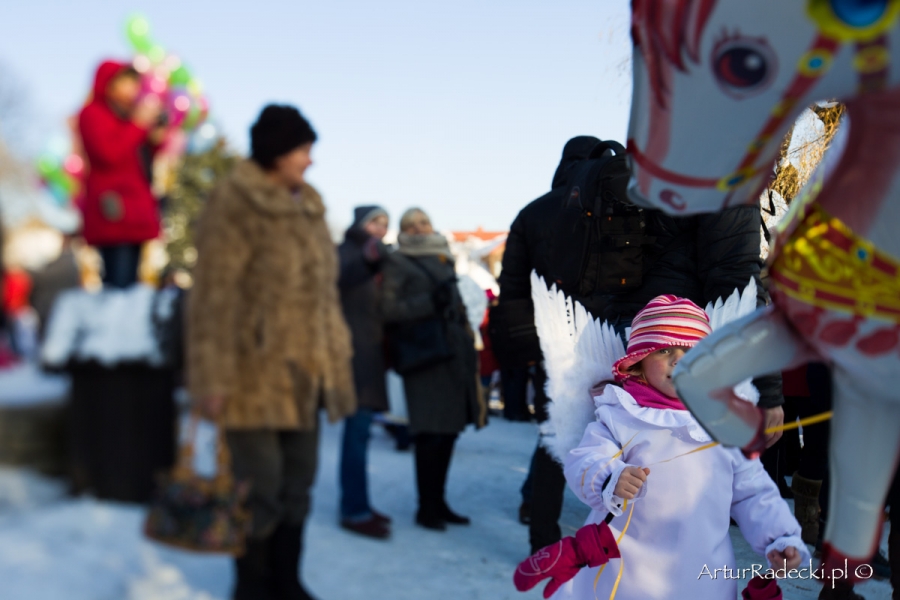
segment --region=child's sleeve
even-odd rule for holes
[[[731,515],[738,524],[743,535],[755,552],[764,556],[773,550],[782,551],[792,546],[800,552],[803,564],[811,559],[806,545],[801,538],[801,528],[787,504],[781,497],[777,487],[765,471],[759,460],[749,460],[740,455],[736,460],[733,484]],[[771,565],[776,568],[781,565]]]
[[[625,500],[613,494],[614,489],[623,470],[629,466],[623,459],[623,451],[608,424],[610,415],[604,407],[598,411],[598,420],[588,426],[578,447],[568,453],[564,463],[564,471],[567,482],[578,498],[594,509],[603,512],[610,512],[616,516],[622,515]],[[644,496],[647,484],[645,483],[635,499]]]

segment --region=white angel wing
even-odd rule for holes
[[[737,288],[724,302],[721,297],[715,302],[707,305],[705,310],[710,320],[711,329],[714,331],[726,324],[752,313],[757,309],[757,285],[755,279],[751,277],[750,281],[741,294]],[[759,392],[753,384],[751,379],[747,379],[734,387],[734,391],[738,397],[756,404],[759,399]]]
[[[542,349],[547,377],[546,392],[550,402],[548,407],[549,425],[542,426],[543,443],[553,457],[560,461],[579,444],[588,425],[595,420],[595,406],[589,390],[597,383],[611,379],[612,364],[626,354],[624,344],[612,327],[592,318],[583,306],[567,297],[553,285],[549,290],[543,279],[532,272],[532,295],[535,312],[535,321]]]
[[[710,303],[706,306],[705,310],[710,320],[710,324],[713,331],[728,323],[756,311],[757,293],[757,287],[755,279],[751,278],[742,293],[736,288],[726,301],[720,298],[714,303]]]

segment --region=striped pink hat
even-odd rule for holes
[[[669,346],[693,347],[703,338],[711,333],[709,319],[705,311],[690,300],[672,295],[660,295],[650,302],[634,317],[626,355],[613,365],[613,374],[618,382],[628,378],[627,370],[655,351]]]

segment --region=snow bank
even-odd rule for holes
[[[0,408],[25,406],[37,404],[56,404],[64,402],[68,395],[70,384],[68,377],[43,373],[36,364],[23,362],[10,367],[0,369]]]
[[[26,469],[0,467],[0,517],[11,511],[35,509],[60,500],[65,496],[65,485],[60,481],[41,476]]]

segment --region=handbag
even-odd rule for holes
[[[415,320],[397,323],[388,327],[387,332],[391,366],[399,375],[406,375],[453,359],[455,354],[449,342],[447,331],[447,323],[442,314]],[[435,285],[439,283],[430,271],[411,257],[409,261],[422,270]]]
[[[189,432],[180,448],[178,460],[171,472],[161,477],[156,496],[152,502],[144,524],[144,533],[147,538],[173,547],[207,553],[224,553],[240,557],[244,553],[246,537],[250,530],[251,516],[243,505],[249,492],[249,483],[235,482],[231,472],[231,457],[220,428],[217,428],[216,475],[211,478],[204,478],[195,473],[193,463],[197,416],[191,416]]]

